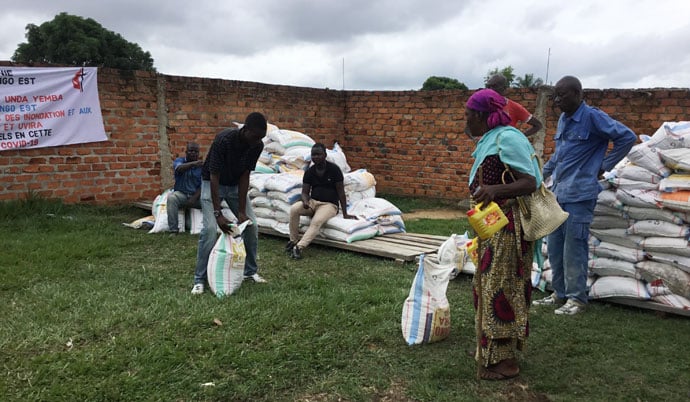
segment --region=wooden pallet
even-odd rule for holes
[[[152,204],[154,204],[150,201],[138,201],[133,203],[133,206],[140,208],[144,210],[151,211],[152,209]]]
[[[427,254],[436,253],[439,247],[448,237],[413,233],[397,233],[378,236],[370,239],[362,240],[351,243],[320,238],[316,238],[312,243],[340,249],[392,259],[401,262],[415,261],[418,256],[422,254]],[[259,232],[263,234],[288,238],[288,235],[276,231],[270,228],[260,227]]]
[[[607,298],[590,299],[589,303],[595,302],[625,305],[659,312],[660,313],[668,313],[688,317],[690,317],[690,310],[683,310],[649,300],[644,300],[625,297],[605,297]],[[553,292],[553,287],[546,285],[546,292]]]
[[[609,298],[595,299],[595,301],[626,305],[646,309],[652,310],[664,313],[669,313],[683,316],[690,317],[690,310],[685,310],[676,308],[652,301],[635,299],[620,297],[613,297]]]

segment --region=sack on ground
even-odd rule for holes
[[[248,220],[235,227],[231,234],[221,233],[210,254],[207,267],[207,277],[210,289],[219,299],[230,295],[240,288],[244,277],[244,269],[246,254],[243,240],[241,234],[251,221]]]
[[[411,287],[409,294],[403,305],[401,323],[403,336],[408,345],[437,342],[446,338],[450,332],[450,308],[446,296],[446,292],[452,267],[440,266],[434,266],[425,262],[424,253],[420,257],[419,266]]]
[[[152,206],[152,214],[154,218],[154,224],[148,233],[155,233],[166,232],[170,230],[167,217],[167,201],[168,195],[172,194],[175,190],[168,189],[154,199]],[[178,212],[178,232],[185,232],[185,220],[184,209],[181,208]]]

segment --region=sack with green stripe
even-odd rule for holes
[[[210,254],[207,267],[207,277],[210,289],[219,299],[232,294],[241,286],[243,280],[246,255],[244,244],[241,234],[251,221],[249,220],[238,226],[235,226],[230,234],[222,233],[217,240]]]

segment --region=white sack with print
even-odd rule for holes
[[[446,296],[446,292],[452,267],[429,264],[425,261],[424,254],[420,256],[419,266],[411,287],[409,294],[403,305],[401,323],[403,336],[408,345],[437,342],[446,338],[450,332],[450,307]]]
[[[244,269],[246,254],[243,240],[241,234],[252,221],[248,220],[238,226],[234,226],[231,234],[221,233],[210,254],[207,267],[207,277],[210,289],[219,298],[231,295],[241,286],[244,276]]]

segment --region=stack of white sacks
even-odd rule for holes
[[[652,137],[642,136],[643,142],[634,146],[624,160],[620,162],[612,172],[607,172],[606,179],[602,184],[605,189],[599,195],[590,232],[589,297],[593,299],[619,297],[647,300],[683,310],[690,310],[690,249],[687,244],[690,233],[690,122],[669,122],[662,125]],[[544,264],[541,285],[552,282],[547,259]],[[546,255],[545,244],[541,252]]]
[[[268,124],[267,134],[264,138],[264,149],[250,178],[249,196],[260,227],[270,228],[284,234],[289,234],[289,213],[291,205],[301,201],[302,176],[311,163],[311,148],[315,141],[305,134],[296,131],[280,129],[274,125]],[[384,199],[376,198],[375,177],[365,169],[351,170],[344,153],[336,142],[332,149],[327,149],[327,160],[339,166],[344,176],[344,187],[348,204],[348,214],[357,216],[358,220],[344,219],[341,210],[338,215],[327,222],[321,230],[321,237],[350,243],[380,235],[404,232],[405,228],[401,212],[396,206]],[[156,222],[149,233],[168,232],[166,203],[168,194],[173,190],[168,190],[154,199],[151,212]],[[200,209],[190,209],[190,234],[200,234],[202,223],[202,215]],[[185,232],[185,221],[184,210],[179,211],[179,232]],[[310,218],[301,216],[300,229],[303,233],[309,225]],[[223,213],[229,217],[232,213],[223,201]],[[235,123],[239,128],[243,124]]]
[[[289,212],[292,205],[301,201],[302,179],[311,162],[311,147],[315,142],[307,135],[296,131],[280,129],[270,124],[264,142],[264,150],[254,172],[251,173],[249,194],[259,227],[269,228],[283,234],[289,234]],[[375,177],[365,169],[351,170],[344,153],[336,142],[332,149],[327,149],[327,160],[339,166],[344,176],[344,186],[348,204],[348,214],[358,216],[357,220],[343,219],[341,210],[337,216],[329,220],[321,229],[320,236],[327,239],[349,242],[366,239],[385,234],[404,232],[405,228],[401,211],[386,199],[376,198]],[[299,230],[303,233],[309,225],[310,217],[301,217]]]

